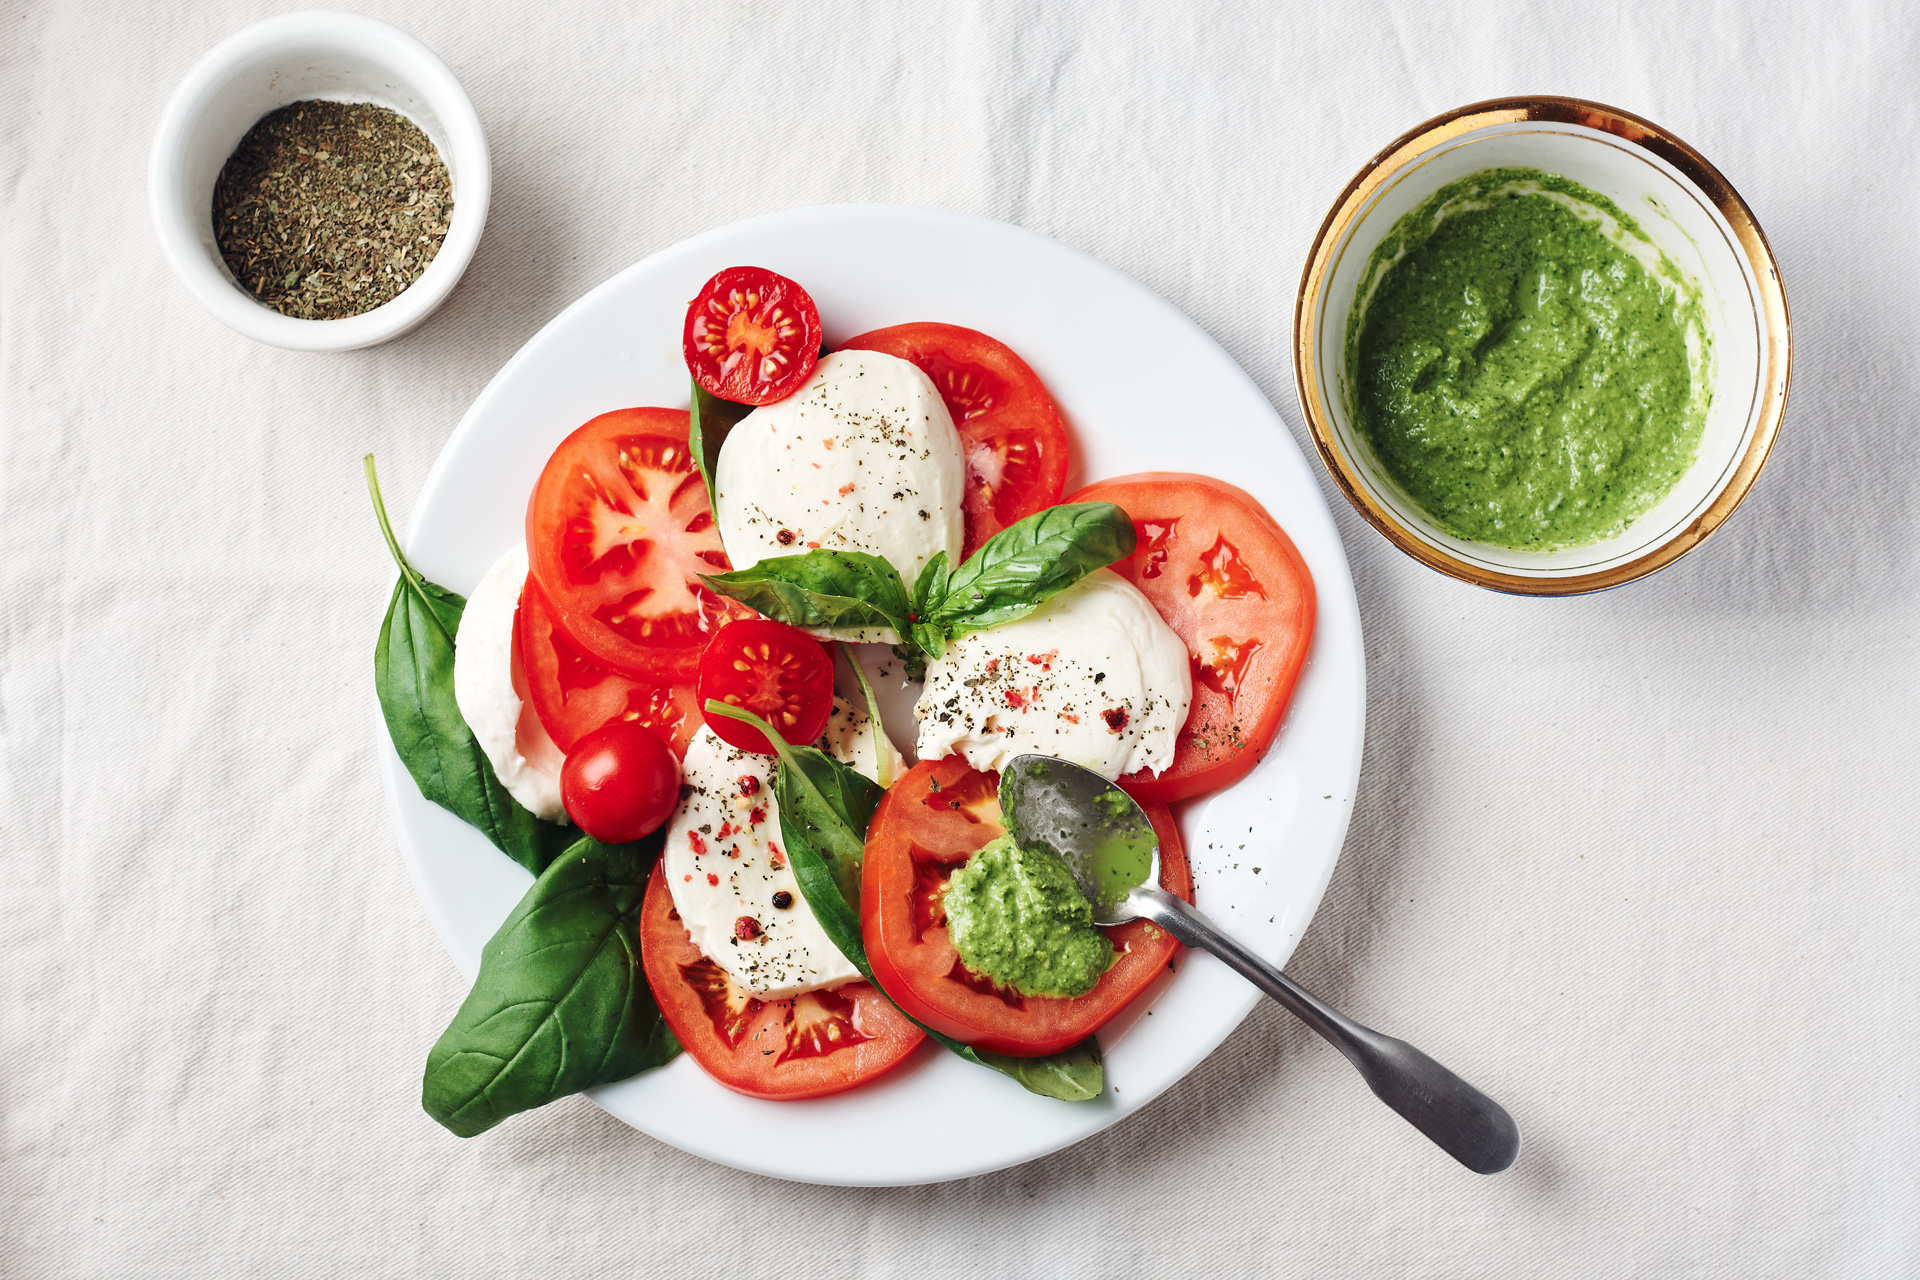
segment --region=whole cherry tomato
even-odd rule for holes
[[[659,828],[671,816],[678,804],[681,773],[678,761],[658,736],[637,721],[616,720],[581,738],[567,756],[561,772],[562,801],[569,816],[583,832],[606,843],[622,843],[635,840]]]

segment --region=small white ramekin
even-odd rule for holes
[[[163,253],[175,273],[210,314],[241,334],[272,346],[306,351],[342,351],[368,346],[399,336],[419,324],[452,292],[478,245],[488,211],[491,181],[488,147],[473,105],[448,68],[424,45],[389,25],[357,15],[332,12],[302,12],[264,20],[216,45],[190,72],[162,113],[148,169],[150,208]],[[447,236],[429,266],[403,293],[369,312],[334,320],[310,320],[283,315],[260,302],[232,278],[216,243],[212,217],[213,190],[220,171],[245,134],[262,116],[281,106],[308,99],[373,103],[406,115],[429,136],[449,171],[455,205]]]
[[[1775,438],[1787,399],[1791,362],[1790,319],[1773,254],[1751,212],[1724,177],[1699,153],[1654,123],[1613,108],[1569,98],[1523,98],[1473,104],[1428,121],[1382,150],[1349,184],[1329,212],[1305,265],[1295,311],[1294,350],[1297,389],[1309,429],[1329,471],[1359,513],[1401,550],[1439,571],[1482,587],[1515,594],[1560,596],[1610,588],[1654,572],[1698,545],[1724,521],[1752,488]],[[1355,427],[1342,357],[1366,262],[1400,218],[1447,184],[1480,170],[1522,166],[1563,175],[1628,210],[1656,246],[1701,287],[1706,326],[1713,339],[1712,400],[1694,463],[1666,497],[1615,535],[1599,542],[1541,554],[1459,539],[1440,527],[1394,482]]]

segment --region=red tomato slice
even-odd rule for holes
[[[654,732],[679,758],[704,720],[692,682],[664,683],[631,677],[595,659],[572,641],[554,620],[553,613],[536,581],[529,575],[522,593],[514,628],[514,663],[526,673],[523,700],[529,703],[561,753],[570,752],[582,737],[616,720],[638,721]]]
[[[519,754],[536,769],[557,778],[564,764],[565,752],[553,739],[542,721],[532,700],[530,683],[523,664],[516,611],[515,633],[510,646],[510,682],[522,705],[515,727],[515,746]]]
[[[813,637],[793,627],[765,618],[753,618],[728,624],[710,643],[700,662],[697,689],[700,706],[713,699],[750,711],[771,725],[789,744],[813,744],[824,732],[832,707],[834,671],[832,652]],[[708,723],[718,738],[744,751],[773,755],[775,749],[763,733],[749,725],[725,716],[716,716]]]
[[[1103,930],[1115,945],[1116,961],[1090,993],[1074,998],[1023,996],[965,968],[948,938],[943,901],[946,880],[978,849],[1002,834],[996,774],[971,770],[960,756],[915,765],[890,788],[876,811],[867,836],[862,893],[863,936],[875,977],[903,1011],[934,1029],[983,1049],[1016,1056],[1042,1056],[1063,1050],[1096,1031],[1130,1003],[1164,970],[1179,947],[1172,937],[1145,920]],[[1161,886],[1191,902],[1193,883],[1176,824],[1164,804],[1145,809],[1161,841]]]
[[[851,1088],[896,1067],[926,1037],[867,982],[856,982],[835,989],[766,1002],[733,985],[724,971],[696,948],[674,907],[659,864],[655,864],[646,893],[639,926],[643,968],[658,1006],[679,1043],[719,1084],[758,1098],[789,1100],[821,1096]]]
[[[996,533],[1023,518],[1060,502],[1069,466],[1069,438],[1053,400],[1029,366],[1007,346],[977,331],[949,324],[922,322],[877,329],[848,340],[841,348],[872,350],[909,360],[926,373],[941,394],[962,437],[967,464],[964,555],[969,556]]]
[[[1273,743],[1310,646],[1315,622],[1315,593],[1307,565],[1278,523],[1246,492],[1213,478],[1181,473],[1144,473],[1091,484],[1069,501],[1110,501],[1132,516],[1138,540],[1135,554],[1111,567],[1138,586],[1188,647],[1193,675],[1193,700],[1170,767],[1156,777],[1144,770],[1120,779],[1120,785],[1142,803],[1168,803],[1228,786],[1249,772]]]
[[[663,682],[692,679],[705,643],[730,619],[754,616],[751,610],[708,592],[697,577],[730,569],[703,485],[687,447],[687,411],[636,407],[600,415],[570,434],[553,453],[533,491],[527,515],[526,538],[532,571],[561,629],[591,657],[632,677]]]
[[[724,400],[753,405],[769,404],[793,393],[813,373],[822,345],[822,329],[817,307],[804,289],[792,280],[760,267],[743,266],[724,269],[709,280],[689,306],[683,341],[686,363],[703,389]]]

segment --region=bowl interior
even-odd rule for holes
[[[156,156],[156,217],[171,225],[170,252],[195,292],[227,322],[276,345],[345,348],[393,336],[423,318],[464,269],[484,216],[489,179],[483,141],[479,141],[470,106],[432,55],[396,30],[349,15],[305,14],[270,20],[237,36],[210,54],[168,113],[175,117],[162,127],[166,155]],[[266,113],[293,102],[312,99],[372,103],[405,115],[425,132],[448,169],[455,207],[448,234],[431,264],[406,291],[374,310],[338,320],[312,321],[282,315],[259,301],[233,278],[218,248],[212,221],[213,190],[222,167],[250,128]]]
[[[1757,280],[1726,219],[1684,175],[1660,157],[1622,138],[1578,124],[1511,120],[1446,139],[1389,174],[1349,223],[1343,240],[1335,245],[1311,321],[1317,387],[1335,442],[1367,495],[1414,535],[1473,569],[1544,580],[1597,574],[1630,563],[1668,542],[1702,515],[1729,484],[1761,420],[1765,336]],[[1522,551],[1460,539],[1438,527],[1385,472],[1366,440],[1354,428],[1344,365],[1348,326],[1370,257],[1401,217],[1417,208],[1443,186],[1488,168],[1523,167],[1561,175],[1613,201],[1698,290],[1711,350],[1706,375],[1712,395],[1695,461],[1668,495],[1616,535],[1599,542],[1548,552]]]

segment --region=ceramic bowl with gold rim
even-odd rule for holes
[[[1296,303],[1294,349],[1297,387],[1310,432],[1327,467],[1360,514],[1399,548],[1436,570],[1489,589],[1529,595],[1568,595],[1604,589],[1642,577],[1680,558],[1720,525],[1749,492],[1773,444],[1787,398],[1791,353],[1788,312],[1772,251],[1748,208],[1728,182],[1699,153],[1651,122],[1599,104],[1564,98],[1527,98],[1473,104],[1429,121],[1389,145],[1350,182],[1330,211],[1309,254]],[[1506,167],[1557,174],[1614,203],[1699,296],[1698,315],[1712,355],[1693,367],[1708,394],[1693,460],[1660,500],[1599,541],[1547,551],[1521,550],[1458,537],[1443,528],[1395,481],[1356,424],[1347,353],[1356,309],[1369,305],[1368,265],[1396,225],[1447,187],[1484,171]]]

